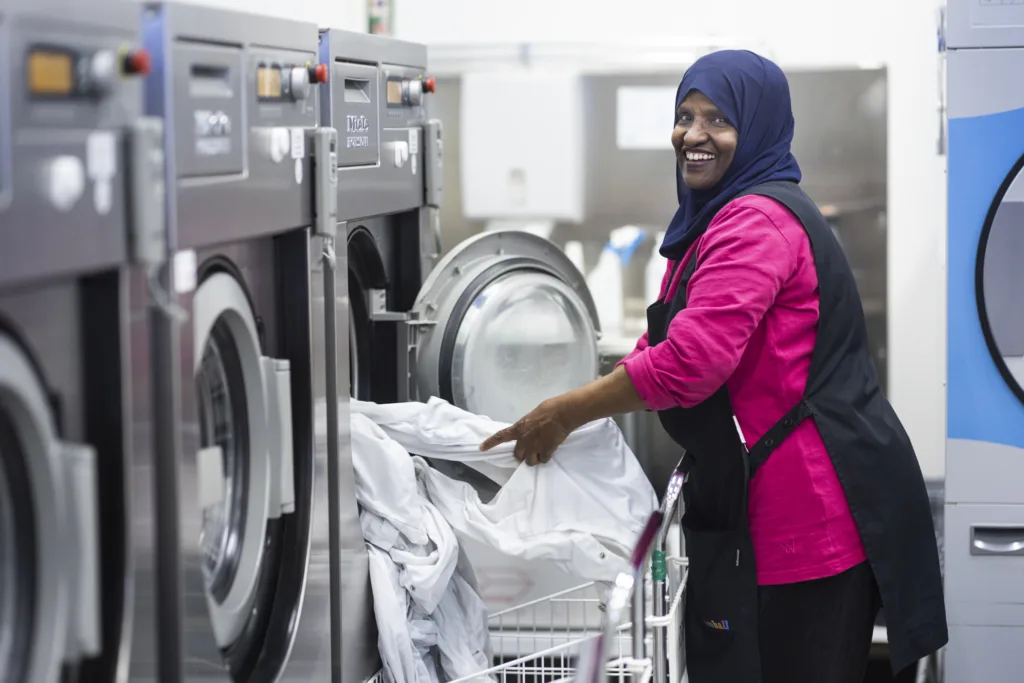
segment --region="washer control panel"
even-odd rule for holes
[[[260,63],[256,69],[256,85],[257,99],[261,102],[299,102],[308,99],[312,93],[312,84],[326,83],[328,75],[327,65],[307,63],[299,65],[292,64]]]
[[[294,131],[316,127],[317,99],[315,84],[327,82],[328,68],[315,61],[315,53],[284,50],[269,50],[182,41],[175,46],[174,108],[177,136],[175,153],[178,177],[242,174],[265,161],[280,165],[287,156],[297,160],[305,156],[298,148],[300,135]],[[285,175],[289,184],[294,185],[303,172],[290,167]]]
[[[422,74],[412,77],[392,76],[387,79],[387,108],[418,107],[424,103],[424,93],[435,93],[435,81],[433,77],[424,78]]]
[[[150,56],[140,45],[137,9],[99,3],[94,7],[68,6],[56,22],[54,13],[27,0],[5,5],[0,31],[4,49],[0,55],[0,105],[0,265],[0,286],[40,278],[96,270],[122,264],[129,261],[128,182],[132,170],[124,149],[131,144],[133,126],[142,114],[143,82],[150,69]]]
[[[144,50],[124,48],[117,50],[109,48],[89,49],[49,43],[35,43],[28,47],[24,56],[25,70],[24,90],[26,95],[34,101],[49,100],[54,101],[84,98],[99,99],[111,94],[124,75],[148,74],[150,67],[149,55]]]

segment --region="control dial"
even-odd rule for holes
[[[422,82],[418,80],[408,81],[406,93],[407,100],[410,105],[417,106],[421,104],[423,100],[423,89]]]
[[[292,100],[298,102],[306,99],[310,93],[310,78],[308,69],[304,67],[294,67],[289,70],[289,76],[288,74],[290,88],[289,88]]]
[[[96,52],[89,57],[83,57],[79,65],[83,78],[84,89],[93,95],[104,95],[110,93],[116,85],[120,72],[120,65],[116,53],[108,49],[103,49]]]

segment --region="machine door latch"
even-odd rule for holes
[[[406,321],[410,316],[406,313],[388,310],[387,305],[387,292],[383,289],[369,289],[366,294],[367,302],[367,309],[369,313],[370,320],[374,322],[399,322]]]
[[[312,137],[313,159],[314,223],[313,230],[315,234],[334,237],[337,231],[338,217],[337,208],[338,174],[338,152],[337,131],[332,128],[320,128],[310,131]]]
[[[367,293],[367,303],[371,322],[392,322],[397,324],[397,351],[396,364],[398,379],[398,401],[414,400],[416,396],[415,382],[421,329],[436,324],[434,320],[420,320],[418,312],[412,311],[406,313],[387,310],[386,289],[370,289]]]
[[[128,133],[127,146],[127,155],[129,162],[129,187],[130,207],[128,245],[129,257],[133,263],[144,266],[157,266],[166,259],[165,227],[166,215],[166,171],[163,145],[164,141],[164,128],[162,119],[154,117],[140,117],[134,121]]]
[[[424,141],[424,161],[425,205],[436,209],[440,208],[443,197],[443,129],[441,121],[436,119],[432,119],[425,122],[423,127]]]

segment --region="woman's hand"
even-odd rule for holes
[[[494,434],[481,444],[480,449],[486,451],[500,444],[515,441],[514,454],[517,460],[532,466],[549,461],[556,450],[574,430],[592,421],[628,412],[644,409],[645,405],[637,393],[624,367],[619,366],[611,373],[582,387],[545,401],[513,425]]]
[[[485,452],[500,444],[515,441],[514,457],[520,462],[525,462],[530,466],[549,462],[555,451],[571,433],[572,428],[555,398],[543,402],[532,411],[512,425],[496,433],[483,442],[479,449]]]

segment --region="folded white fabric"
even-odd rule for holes
[[[434,397],[427,403],[378,404],[352,401],[353,454],[357,463],[364,459],[396,459],[399,451],[435,459],[462,462],[502,485],[497,497],[483,504],[476,490],[429,467],[427,463],[413,457],[414,469],[430,500],[460,538],[472,538],[511,556],[550,562],[571,575],[587,580],[609,581],[626,568],[628,555],[643,525],[658,503],[655,493],[615,423],[611,419],[593,422],[570,435],[549,464],[531,468],[514,461],[512,444],[505,444],[485,453],[479,451],[479,443],[507,425],[462,410]],[[396,462],[391,474],[407,482],[409,470]]]

